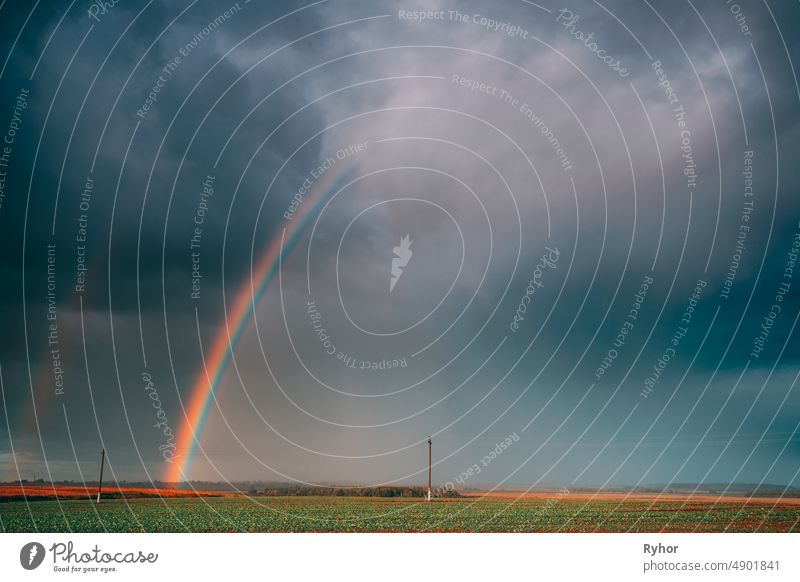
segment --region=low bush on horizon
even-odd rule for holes
[[[392,486],[370,487],[324,486],[288,485],[281,487],[272,487],[261,490],[256,490],[255,495],[276,496],[323,496],[346,497],[389,497],[422,498],[427,496],[427,488],[418,486]],[[433,489],[433,498],[460,498],[461,496],[456,490]]]

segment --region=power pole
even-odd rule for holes
[[[432,453],[432,441],[429,435],[428,442],[429,461],[428,466],[428,480],[427,497],[427,501],[431,501],[431,475]]]
[[[97,503],[99,503],[101,498],[102,485],[105,454],[105,449],[103,448],[101,452],[101,463],[100,476],[97,497]]]

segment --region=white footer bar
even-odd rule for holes
[[[265,580],[383,581],[388,580],[589,580],[772,580],[800,580],[800,537],[796,534],[764,534],[217,534],[0,534],[0,568],[4,580],[92,579],[122,581],[165,580],[172,576],[185,580],[214,580],[225,582],[253,579],[254,574]]]

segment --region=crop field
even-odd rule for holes
[[[88,500],[96,498],[98,487],[53,485],[33,485],[27,484],[23,486],[13,485],[15,486],[0,485],[0,501],[44,500],[49,499],[55,500],[82,499]],[[104,488],[102,493],[103,499],[122,498],[132,499],[137,498],[170,497],[216,497],[235,496],[229,493],[187,490],[108,486]]]
[[[781,532],[800,531],[800,504],[783,502],[680,499],[657,500],[643,499],[538,497],[515,499],[501,497],[467,498],[429,502],[392,498],[302,497],[236,497],[105,500],[99,505],[85,500],[10,502],[0,504],[0,527],[7,532],[365,532],[650,532],[662,531],[683,532]]]

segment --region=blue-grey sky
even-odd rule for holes
[[[299,2],[121,1],[116,3],[0,3],[0,173],[1,372],[0,475],[5,478],[93,479],[100,447],[104,445],[116,479],[161,479],[180,453],[165,428],[181,439],[196,382],[239,298],[259,287],[250,277],[269,249],[286,241],[276,272],[231,349],[233,357],[217,384],[187,477],[194,479],[364,483],[423,482],[428,434],[434,438],[435,482],[480,485],[635,485],[698,482],[800,484],[800,403],[798,334],[800,217],[797,163],[800,93],[795,66],[800,60],[797,3],[705,2],[342,1]]]

